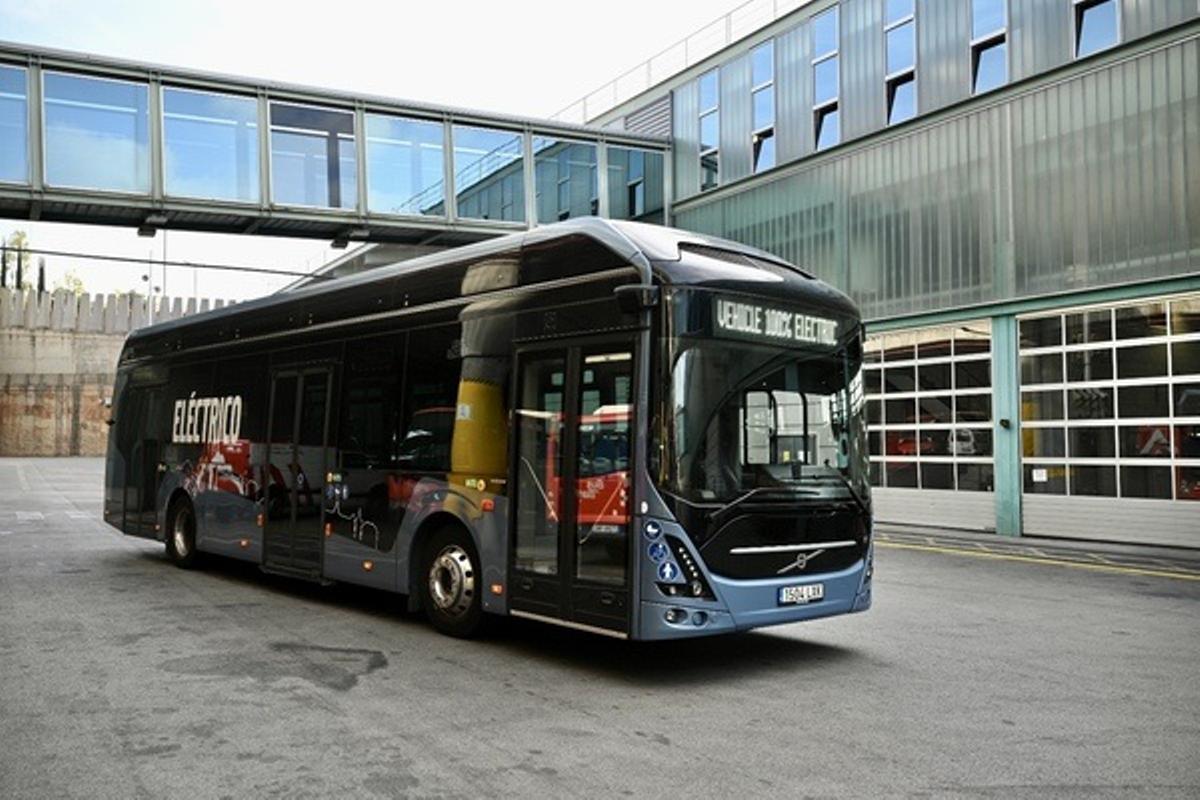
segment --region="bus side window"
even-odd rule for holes
[[[387,469],[394,464],[399,443],[399,413],[403,344],[402,336],[392,335],[363,340],[354,344],[347,353],[344,376],[343,403],[343,420],[339,430],[339,448],[342,467],[348,469]]]
[[[446,325],[411,332],[404,389],[403,420],[400,430],[396,462],[399,469],[420,472],[450,472],[451,449],[462,360],[460,356],[459,325]]]

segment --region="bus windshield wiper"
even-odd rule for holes
[[[776,493],[788,495],[818,495],[819,491],[784,485],[786,486],[757,487],[747,491],[713,514],[714,518],[721,516],[746,500],[762,493]]]
[[[860,495],[850,480],[839,471],[823,473],[818,475],[810,475],[809,478],[822,479],[832,479],[836,481],[844,487],[863,513],[867,515],[868,511],[866,502]]]

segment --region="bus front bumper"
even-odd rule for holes
[[[777,579],[735,580],[709,575],[708,579],[717,597],[717,604],[667,598],[642,601],[638,639],[663,639],[682,638],[745,630],[865,611],[871,606],[872,598],[873,544],[866,557],[845,570],[831,573],[792,576]],[[780,603],[781,589],[792,586],[822,584],[824,594],[822,599],[802,604]]]

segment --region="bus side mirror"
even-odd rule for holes
[[[659,291],[657,287],[643,284],[630,284],[617,287],[614,291],[618,306],[622,313],[635,314],[645,309],[651,308],[657,305],[659,297]]]

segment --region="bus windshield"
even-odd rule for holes
[[[737,341],[683,338],[676,340],[667,411],[667,491],[691,503],[731,503],[753,492],[772,490],[827,496],[865,498],[867,458],[862,412],[861,359],[856,341],[835,350],[800,349]]]

